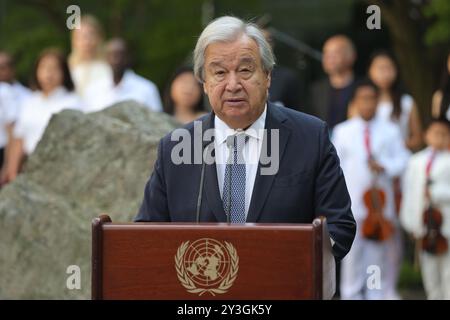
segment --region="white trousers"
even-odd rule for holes
[[[427,296],[428,299],[433,300],[450,300],[450,251],[440,256],[436,256],[423,251],[421,252],[420,259],[422,278]]]
[[[365,239],[358,232],[351,249],[345,258],[341,261],[341,277],[340,290],[341,298],[345,300],[352,299],[363,299],[374,300],[385,299],[387,295],[387,290],[384,279],[386,265],[385,260],[387,247],[386,242],[377,242]]]

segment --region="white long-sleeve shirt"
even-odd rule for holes
[[[112,83],[101,83],[95,84],[86,91],[85,108],[84,107],[85,112],[92,112],[101,110],[114,104],[120,102],[127,100],[134,100],[142,104],[153,111],[162,111],[162,104],[159,92],[157,86],[152,82],[138,75],[131,70],[127,70],[124,74],[120,82],[116,85]]]
[[[394,196],[392,182],[393,177],[401,175],[405,168],[410,154],[406,148],[398,126],[389,121],[376,117],[372,120],[368,122],[359,117],[355,117],[336,126],[333,131],[332,141],[335,146],[340,159],[349,192],[352,202],[352,211],[357,222],[361,223],[367,215],[367,210],[363,198],[364,194],[372,185],[374,175],[370,169],[368,163],[368,155],[365,140],[365,129],[367,124],[369,126],[370,136],[371,153],[375,160],[384,168],[384,172],[380,174],[377,180],[377,186],[385,191],[386,197],[386,201],[383,214],[388,219],[395,223],[396,221]]]
[[[426,167],[432,152],[432,148],[427,148],[412,156],[408,164],[404,180],[402,204],[400,214],[400,220],[404,229],[418,237],[424,236],[426,231],[423,221],[423,213],[428,204],[425,197]],[[432,204],[440,210],[443,216],[443,224],[441,230],[442,234],[448,239],[450,239],[450,151],[441,151],[436,153],[435,157],[431,165],[430,176],[432,183],[429,190]]]
[[[13,82],[12,84],[4,82],[0,82],[0,149],[6,146],[8,139],[8,135],[6,129],[7,125],[14,123],[17,119],[20,112],[20,107],[23,101],[31,95],[31,91],[27,88],[22,85],[18,82]]]
[[[23,139],[24,150],[26,154],[31,154],[40,140],[52,115],[59,112],[64,109],[79,109],[80,103],[80,99],[76,94],[69,92],[63,87],[59,87],[46,97],[39,91],[33,93],[29,98],[25,100],[21,108],[19,117],[14,126],[13,135],[17,138]]]
[[[4,148],[6,146],[8,139],[7,131],[6,128],[9,123],[11,123],[14,117],[11,111],[16,104],[13,98],[11,86],[7,83],[0,82],[0,148]]]

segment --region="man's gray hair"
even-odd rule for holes
[[[270,73],[275,65],[275,58],[271,47],[265,38],[262,32],[255,23],[245,22],[235,17],[229,16],[224,16],[214,20],[203,30],[197,42],[194,52],[194,73],[199,81],[204,82],[204,57],[207,46],[216,42],[232,42],[236,40],[242,35],[244,34],[255,41],[259,49],[262,65],[265,72]]]

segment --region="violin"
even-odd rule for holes
[[[441,232],[441,228],[443,221],[443,217],[441,212],[437,208],[433,207],[429,198],[429,192],[426,192],[427,197],[429,202],[427,209],[423,212],[423,222],[426,228],[426,233],[421,242],[422,249],[432,254],[439,255],[447,252],[448,248],[448,244],[447,239],[443,236]],[[427,186],[428,189],[429,182]]]
[[[378,174],[375,174],[375,177],[370,188],[364,193],[363,197],[364,203],[367,209],[367,216],[362,225],[362,233],[365,238],[376,241],[384,241],[390,238],[393,234],[395,230],[391,222],[384,217],[383,212],[386,201],[386,195],[384,191],[376,186],[375,182]]]

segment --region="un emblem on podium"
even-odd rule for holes
[[[188,241],[183,242],[178,248],[175,258],[175,267],[179,281],[187,291],[200,296],[207,292],[213,295],[226,293],[233,284],[237,276],[239,259],[236,250],[232,244],[226,241],[220,242],[210,238],[202,238],[191,243]]]

